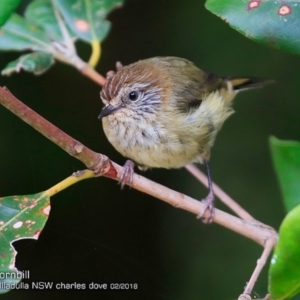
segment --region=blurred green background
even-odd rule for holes
[[[215,224],[204,226],[194,215],[174,208],[158,200],[128,188],[121,191],[115,181],[104,178],[98,178],[80,183],[51,198],[52,209],[50,218],[38,241],[26,240],[15,242],[18,251],[17,266],[22,269],[30,270],[30,281],[43,281],[88,283],[95,282],[102,283],[119,282],[139,284],[139,290],[133,291],[14,291],[4,295],[2,299],[60,299],[71,296],[75,299],[87,298],[114,299],[170,299],[175,300],[214,299],[235,299],[241,293],[255,266],[262,249],[259,245]],[[97,69],[102,75],[114,68],[115,61],[120,60],[123,64],[158,55],[171,55],[187,58],[203,69],[212,71],[220,75],[248,75],[276,80],[276,84],[258,90],[241,93],[236,99],[234,107],[236,112],[225,124],[212,151],[211,166],[213,179],[257,219],[278,229],[284,215],[280,192],[272,165],[268,144],[269,135],[274,135],[279,138],[300,140],[299,110],[300,58],[271,48],[267,48],[245,38],[204,8],[204,2],[192,0],[182,1],[127,0],[123,8],[115,11],[109,17],[113,24],[111,32],[102,45],[103,55]],[[102,107],[99,95],[100,88],[71,67],[57,63],[50,71],[39,77],[24,73],[7,78],[0,77],[1,86],[5,85],[21,100],[57,126],[92,149],[105,154],[122,165],[125,159],[119,155],[107,141],[97,117]],[[85,168],[81,163],[68,155],[4,108],[0,107],[0,134],[1,138],[0,157],[0,195],[29,194],[47,189],[73,172]],[[142,174],[160,183],[198,199],[204,197],[208,191],[185,170],[171,170],[155,169]],[[263,297],[267,292],[267,267],[255,287],[256,297]],[[18,57],[19,53],[0,53],[0,65],[1,69],[10,61]],[[86,44],[78,43],[79,52],[86,60],[91,50]],[[216,207],[226,210],[219,200]]]

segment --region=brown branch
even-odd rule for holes
[[[106,79],[97,72],[90,66],[87,63],[83,68],[79,69],[81,73],[85,76],[89,78],[98,84],[98,85],[103,86],[105,85]]]
[[[144,193],[148,194],[168,203],[173,206],[190,212],[198,216],[204,207],[203,203],[186,195],[173,190],[152,181],[138,174],[134,174],[133,183],[132,187]],[[277,234],[274,229],[258,221],[246,221],[234,216],[220,210],[216,209],[215,215],[213,221],[218,224],[247,237],[255,241],[261,245],[264,246],[267,240],[271,238],[273,239],[277,239]],[[123,168],[116,164],[112,163],[118,174],[121,174]]]
[[[0,103],[27,123],[64,150],[71,155],[84,163],[89,169],[98,171],[102,175],[113,179],[118,180],[122,171],[122,167],[110,161],[107,156],[95,152],[90,149],[71,137],[42,117],[19,100],[5,88],[0,88]],[[142,192],[146,193],[164,201],[175,207],[191,212],[198,216],[203,207],[202,203],[188,196],[170,189],[152,181],[140,175],[134,174],[132,187]],[[253,240],[262,245],[264,245],[267,239],[276,237],[276,232],[271,228],[257,221],[246,221],[219,210],[217,210],[213,221],[219,224],[245,236]]]
[[[275,240],[270,239],[266,241],[263,252],[261,256],[257,261],[257,264],[255,269],[253,273],[244,290],[244,292],[243,294],[239,296],[238,300],[244,300],[247,295],[251,295],[251,293],[259,275],[267,261],[268,258],[272,250],[276,243],[276,240]]]
[[[98,170],[101,172],[101,166],[106,167],[109,160],[106,156],[95,152],[81,144],[81,143],[62,131],[51,123],[38,114],[19,100],[6,88],[0,88],[0,100],[1,104],[20,118],[25,122],[31,126],[69,154],[83,162],[89,169]]]
[[[0,88],[0,103],[38,131],[68,153],[83,162],[88,168],[97,172],[101,175],[117,180],[119,179],[123,169],[122,167],[110,161],[107,156],[95,152],[85,146],[81,143],[65,133],[35,112],[20,101],[5,88]],[[262,261],[255,269],[250,281],[250,285],[247,286],[247,294],[253,286],[265,262],[267,256],[276,243],[277,239],[277,234],[274,229],[255,220],[250,219],[246,216],[244,220],[217,209],[216,209],[213,221],[227,228],[253,240],[263,246],[265,249],[262,256]],[[138,174],[134,174],[132,187],[168,203],[173,206],[188,211],[197,215],[204,209],[204,204],[188,196],[170,189],[152,181]]]
[[[57,51],[55,55],[56,60],[69,64],[73,66],[80,72],[85,76],[89,78],[96,83],[101,86],[104,86],[106,79],[96,71],[90,65],[85,62],[79,57],[77,55],[75,51],[74,53],[73,45],[71,45],[71,49],[65,53],[59,49],[57,49]],[[67,49],[62,49],[65,50]]]

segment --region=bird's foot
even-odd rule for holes
[[[213,192],[210,191],[208,195],[203,199],[200,201],[204,204],[204,208],[203,209],[197,217],[197,219],[202,219],[202,221],[205,225],[206,224],[212,223],[214,216],[215,212],[214,203],[214,196]]]
[[[121,175],[119,181],[120,186],[121,184],[121,188],[122,190],[127,183],[131,188],[133,182],[134,168],[134,164],[131,160],[127,160],[124,165],[123,167],[123,171]]]

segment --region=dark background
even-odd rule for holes
[[[215,224],[204,226],[194,215],[174,208],[145,194],[126,188],[122,192],[115,181],[104,178],[83,181],[51,198],[52,208],[50,218],[38,241],[25,240],[14,243],[18,251],[17,266],[21,269],[30,269],[31,281],[43,281],[89,283],[136,282],[140,285],[137,291],[102,292],[82,291],[15,291],[4,295],[2,299],[48,299],[70,297],[74,299],[170,299],[174,300],[215,299],[235,299],[241,293],[255,266],[263,248],[254,242]],[[112,22],[112,30],[102,46],[103,54],[97,69],[102,75],[114,67],[115,61],[120,60],[123,64],[158,55],[171,55],[187,58],[203,69],[210,70],[221,75],[247,75],[275,79],[276,83],[263,89],[242,93],[236,99],[234,107],[236,112],[225,124],[212,151],[211,166],[214,181],[259,220],[278,229],[284,215],[280,192],[272,165],[268,143],[269,136],[274,135],[279,138],[300,140],[299,110],[300,58],[272,48],[265,47],[245,38],[204,8],[202,1],[180,1],[128,0],[122,9],[115,11],[108,17]],[[102,107],[99,97],[100,87],[69,66],[58,63],[47,73],[38,77],[23,72],[8,78],[0,76],[0,84],[5,85],[21,100],[57,126],[92,149],[105,154],[122,165],[125,159],[119,155],[107,141],[97,117]],[[82,163],[71,157],[4,108],[0,106],[0,195],[30,194],[46,190],[75,171],[85,168]],[[206,195],[206,189],[184,170],[170,170],[157,169],[148,171],[144,175],[164,185],[199,199]],[[256,296],[263,297],[267,291],[267,267],[255,287]],[[17,57],[17,53],[0,53],[0,69]],[[78,43],[79,53],[87,60],[91,51],[88,45]],[[217,208],[227,209],[217,201]]]

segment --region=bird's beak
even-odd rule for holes
[[[111,114],[113,112],[121,108],[121,106],[114,106],[110,104],[108,104],[108,105],[104,107],[98,117],[98,119],[102,119],[102,118],[107,116]]]

